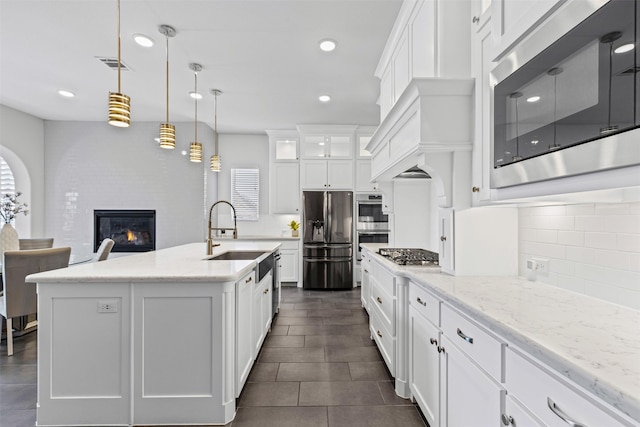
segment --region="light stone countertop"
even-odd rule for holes
[[[374,255],[375,259],[395,274],[406,277],[429,290],[451,305],[460,309],[494,332],[579,385],[583,387],[637,421],[640,421],[640,311],[629,308],[538,282],[532,282],[520,277],[506,277],[452,276],[428,270],[418,266],[399,266],[375,253],[381,245],[363,244]]]
[[[244,241],[250,240],[255,241],[299,241],[301,237],[293,237],[290,235],[286,236],[280,235],[239,235],[237,240]],[[231,241],[235,240],[231,237],[224,237],[218,236],[213,238],[214,242],[222,242]]]
[[[206,260],[206,243],[192,243],[175,247],[97,262],[75,265],[67,268],[34,274],[27,276],[28,282],[46,283],[147,282],[217,282],[234,281],[250,271],[267,255],[262,256],[255,260],[224,261],[220,260]],[[232,250],[247,251],[262,251],[269,253],[279,248],[281,243],[274,241],[247,241],[231,240],[213,248],[213,256]]]

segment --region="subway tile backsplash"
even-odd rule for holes
[[[526,276],[526,262],[533,257],[549,259],[549,274],[537,273],[537,281],[546,283],[640,310],[640,203],[633,203],[562,205],[519,208],[519,270],[521,275]]]

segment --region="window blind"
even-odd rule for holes
[[[236,214],[238,220],[252,221],[257,221],[259,217],[259,169],[241,169],[231,168],[231,202],[235,208]]]
[[[0,156],[0,195],[9,194],[15,194],[15,182],[13,174],[9,166],[4,159]]]

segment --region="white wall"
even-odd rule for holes
[[[44,191],[45,173],[44,161],[45,155],[44,120],[5,106],[0,105],[0,154],[7,162],[13,171],[16,182],[16,190],[23,193],[19,200],[27,205],[30,212],[28,216],[19,215],[16,219],[16,228],[20,237],[45,237],[45,195]]]
[[[162,150],[152,138],[157,137],[159,122],[136,122],[126,129],[109,126],[106,122],[79,122],[45,121],[46,217],[46,234],[55,238],[56,246],[69,245],[76,251],[93,251],[93,209],[156,209],[156,249],[192,242],[205,240],[205,210],[216,197],[217,176],[208,170],[208,159],[212,152],[213,132],[208,126],[199,123],[198,138],[204,145],[204,162],[199,164],[188,162],[188,156],[182,156],[180,150],[188,150],[188,145],[193,139],[193,123],[176,123],[177,145],[176,150]]]
[[[218,180],[218,195],[219,199],[230,201],[231,185],[231,168],[258,168],[260,176],[259,221],[238,221],[238,232],[240,236],[267,235],[282,235],[284,230],[290,236],[290,230],[287,225],[292,219],[300,220],[298,215],[273,215],[269,213],[269,143],[267,135],[219,135],[219,146],[222,168]],[[232,227],[233,223],[231,215],[231,209],[225,205],[218,205],[215,209],[214,216],[219,226]]]
[[[560,205],[519,209],[519,275],[526,275],[526,261],[533,256],[549,259],[550,270],[548,275],[537,273],[537,280],[605,300],[640,309],[640,203]]]

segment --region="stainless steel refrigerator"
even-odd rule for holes
[[[303,289],[344,289],[353,288],[353,193],[348,191],[303,191]]]

